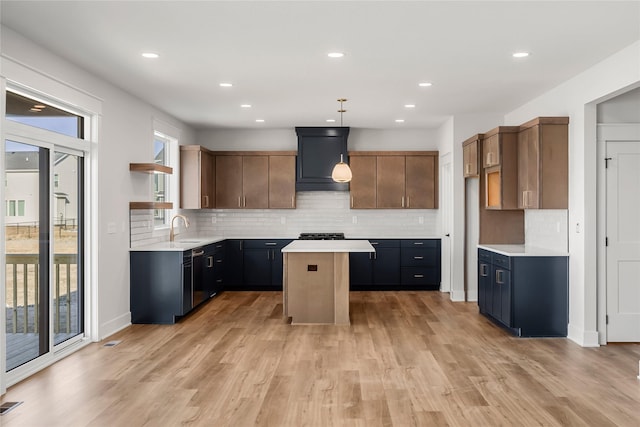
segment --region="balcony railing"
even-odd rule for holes
[[[39,299],[39,254],[6,254],[6,284],[7,292],[6,307],[7,314],[6,333],[38,333],[40,303]],[[53,286],[54,333],[72,333],[74,316],[76,316],[78,292],[77,285],[78,281],[77,254],[55,254],[54,257]]]

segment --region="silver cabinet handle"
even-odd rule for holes
[[[243,207],[246,207],[246,197],[243,197]]]
[[[422,256],[414,256],[415,261],[416,260],[421,260],[425,258]]]
[[[414,274],[414,278],[424,278],[424,275],[422,274]]]
[[[408,196],[407,195],[406,200],[407,201],[406,206],[408,208],[410,208],[410,197]]]
[[[291,199],[291,207],[295,207],[295,196],[292,196]]]
[[[496,283],[499,284],[504,284],[504,280],[503,282],[502,277],[503,276],[504,272],[503,270],[496,270]]]
[[[204,197],[203,195],[203,203],[204,207],[209,207],[209,198],[206,194]]]
[[[371,245],[377,245],[380,243],[378,242],[370,242]]]
[[[401,198],[401,207],[404,208],[405,206],[405,199],[403,195]]]
[[[273,246],[277,245],[277,242],[266,242],[265,245],[269,246]]]
[[[239,196],[238,199],[238,207],[242,207],[242,196]]]
[[[207,268],[209,268],[213,267],[213,256],[209,256],[208,258],[207,256]]]
[[[480,275],[483,277],[487,277],[488,273],[487,274],[487,269],[488,265],[486,264],[481,264],[480,267]]]
[[[424,242],[415,242],[412,244],[417,245],[423,245]]]

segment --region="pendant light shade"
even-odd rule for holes
[[[332,177],[333,181],[341,183],[347,183],[351,181],[352,177],[352,173],[350,168],[348,164],[344,163],[343,158],[343,153],[340,156],[340,162],[335,165],[332,171]],[[348,101],[344,98],[341,98],[337,100],[340,102],[340,108],[338,111],[340,114],[340,127],[344,127],[343,126],[342,114],[347,111],[343,107],[343,102]]]
[[[350,182],[352,178],[352,173],[350,168],[347,164],[343,162],[343,155],[341,154],[340,158],[340,162],[335,165],[332,172],[332,179],[337,182],[343,183]]]

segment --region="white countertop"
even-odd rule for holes
[[[307,252],[311,253],[316,252],[375,252],[375,250],[368,240],[295,240],[281,250],[283,253],[290,252]]]
[[[569,256],[568,252],[555,251],[541,248],[529,247],[525,245],[503,244],[484,244],[476,246],[479,248],[498,253],[504,255],[513,257],[516,256],[542,257],[547,256]]]
[[[148,251],[184,251],[204,246],[227,239],[227,237],[208,236],[210,237],[199,237],[189,238],[185,237],[184,239],[177,238],[174,242],[165,241],[147,245],[130,248],[130,252],[139,251],[145,252]]]

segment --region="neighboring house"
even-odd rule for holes
[[[6,225],[34,225],[39,222],[39,193],[38,189],[39,165],[39,153],[35,151],[16,151],[6,153],[5,192],[5,203]],[[76,176],[77,166],[74,156],[61,153],[57,153],[54,162],[54,176],[53,189],[55,197],[53,202],[55,215],[53,219],[54,225],[74,226],[77,219],[77,180]]]

